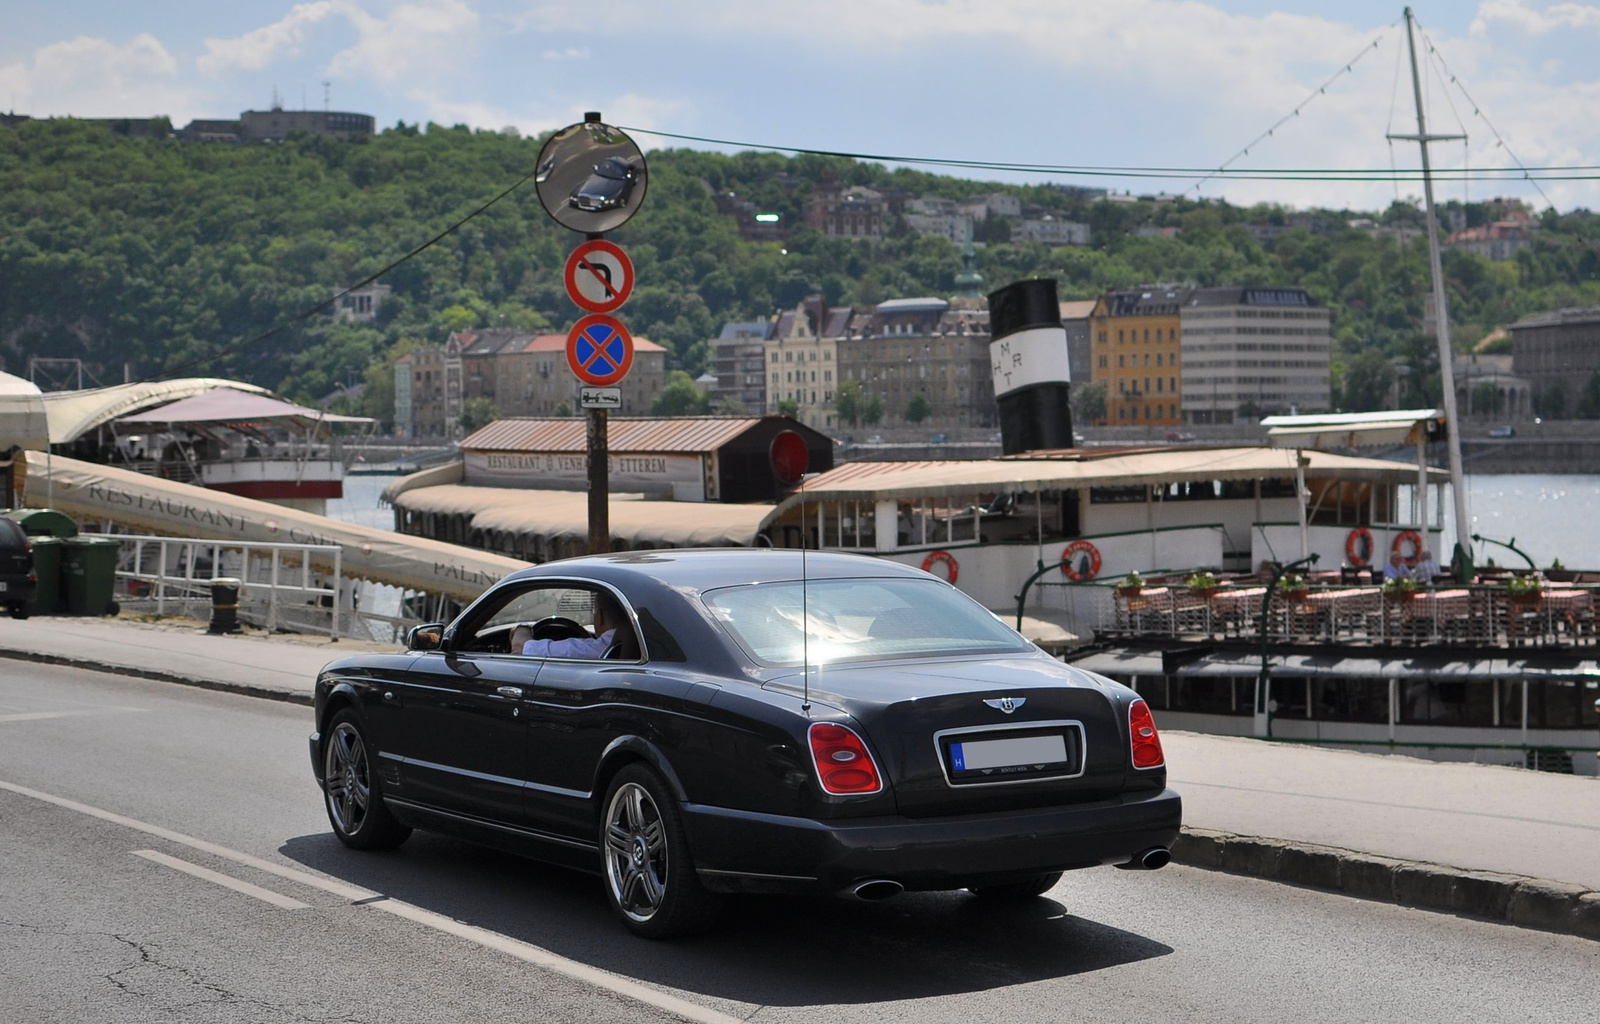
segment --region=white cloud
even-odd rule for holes
[[[230,71],[261,71],[279,59],[299,54],[312,28],[336,16],[356,31],[356,43],[334,53],[326,69],[331,76],[363,76],[382,83],[392,83],[420,74],[432,76],[445,69],[459,68],[463,53],[471,48],[481,18],[464,0],[418,0],[393,7],[385,16],[374,15],[353,0],[321,0],[297,5],[278,21],[231,39],[206,39],[207,53],[196,60],[200,72],[214,76]]]
[[[1585,29],[1600,30],[1600,7],[1576,3],[1558,3],[1541,10],[1533,9],[1523,0],[1483,0],[1469,31],[1476,36],[1483,36],[1496,31],[1496,23],[1534,35],[1545,35],[1565,29]]]
[[[82,36],[41,47],[27,60],[0,66],[0,98],[21,113],[43,116],[121,117],[168,115],[176,120],[192,115],[197,94],[179,80],[179,64],[156,37],[141,32],[123,45],[98,37]]]
[[[202,73],[214,76],[233,70],[256,71],[265,69],[281,56],[291,56],[298,53],[308,30],[334,13],[345,13],[346,5],[335,0],[319,0],[313,3],[297,4],[283,19],[232,39],[206,39],[207,53],[197,59],[197,66]]]
[[[544,51],[541,55],[543,59],[555,61],[587,59],[590,55],[590,50],[570,47],[563,50],[550,49]]]

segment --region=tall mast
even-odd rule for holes
[[[1442,396],[1447,428],[1448,459],[1455,514],[1455,547],[1452,562],[1459,570],[1471,568],[1469,537],[1472,532],[1468,514],[1460,439],[1460,427],[1453,376],[1453,351],[1450,338],[1450,325],[1440,252],[1438,223],[1432,186],[1429,141],[1462,140],[1464,135],[1428,135],[1414,36],[1414,15],[1409,5],[1404,11],[1418,129],[1415,136],[1393,134],[1390,138],[1419,142],[1420,146],[1425,200],[1425,209],[1435,310],[1436,333],[1439,350]],[[1424,506],[1426,496],[1419,496],[1419,508]]]

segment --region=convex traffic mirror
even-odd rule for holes
[[[617,128],[598,122],[582,122],[563,129],[551,136],[541,148],[535,180],[540,201],[551,217],[566,228],[595,235],[617,229],[629,220],[641,207],[647,187],[647,171],[644,157],[636,142]]]

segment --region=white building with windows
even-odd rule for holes
[[[1233,423],[1273,413],[1308,413],[1328,410],[1331,399],[1331,310],[1314,304],[1303,288],[1263,287],[1195,288],[1180,309],[1183,408],[1187,422],[1197,424]]]

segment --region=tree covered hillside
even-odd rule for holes
[[[8,372],[25,373],[29,356],[81,357],[103,383],[179,372],[241,377],[307,402],[367,378],[367,411],[387,415],[391,361],[410,346],[441,343],[451,329],[501,325],[562,330],[577,316],[560,284],[564,256],[578,238],[547,220],[529,183],[384,279],[395,291],[375,326],[315,315],[242,352],[215,355],[325,299],[405,253],[509,186],[533,167],[539,141],[457,127],[400,125],[366,141],[302,138],[271,147],[120,138],[98,125],[58,119],[0,128],[0,362]],[[1108,288],[1155,281],[1303,285],[1335,311],[1336,371],[1353,370],[1347,404],[1371,404],[1372,380],[1394,356],[1424,363],[1411,380],[1432,381],[1420,329],[1427,276],[1426,248],[1415,234],[1405,246],[1345,227],[1348,210],[1322,217],[1318,235],[1297,227],[1263,248],[1245,225],[1285,221],[1286,211],[1213,202],[1090,202],[1071,190],[977,182],[830,158],[667,150],[650,155],[651,181],[645,211],[614,237],[633,257],[641,281],[622,315],[633,331],[668,346],[674,368],[702,372],[709,338],[728,320],[761,318],[817,292],[836,305],[952,291],[961,256],[945,238],[911,233],[898,218],[880,243],[831,239],[800,226],[803,203],[822,181],[896,188],[904,195],[957,198],[999,190],[1094,230],[1088,249],[1008,243],[1002,226],[986,230],[977,265],[992,287],[1032,274],[1057,277],[1063,298],[1089,298]],[[1545,213],[1535,247],[1502,264],[1455,252],[1446,255],[1453,316],[1463,345],[1530,311],[1600,302],[1600,257],[1577,236],[1600,236],[1600,219],[1584,212],[1561,216]],[[730,191],[781,214],[790,231],[786,246],[743,241],[733,220],[715,212],[713,191]],[[1399,203],[1375,217],[1383,223],[1417,223],[1415,208]],[[1135,233],[1143,226],[1178,228],[1172,237]],[[1466,222],[1483,219],[1482,208],[1467,207]]]

